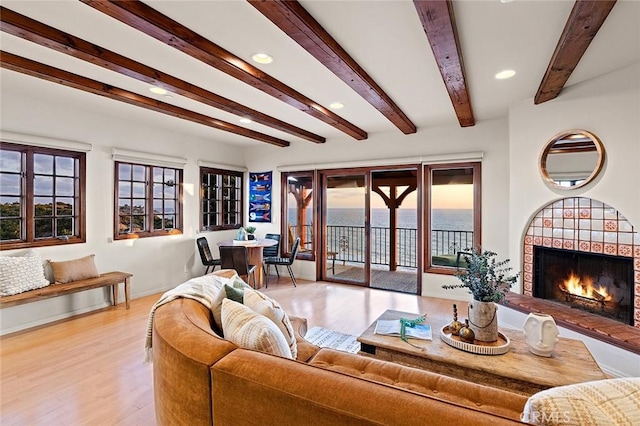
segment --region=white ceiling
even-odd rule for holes
[[[506,116],[510,105],[534,97],[572,7],[573,1],[514,0],[508,3],[493,0],[455,1],[454,10],[476,122]],[[420,129],[430,126],[457,126],[458,122],[412,1],[341,1],[301,0],[301,4],[376,81]],[[256,66],[325,107],[337,100],[346,107],[336,113],[370,134],[395,131],[403,135],[395,126],[248,3],[242,0],[222,1],[153,1],[144,2],[250,63],[252,53],[267,52],[275,58],[273,64]],[[290,106],[77,1],[72,0],[24,1],[2,1],[2,5],[17,12],[275,117],[327,138],[351,138],[338,130]],[[264,145],[256,141],[86,93],[3,69],[0,74],[2,91],[49,99],[64,104],[71,103],[83,109],[159,125],[175,131],[222,142],[250,146]],[[306,144],[310,142],[255,123],[246,125],[238,122],[239,117],[177,95],[170,99],[149,93],[147,84],[1,32],[0,45],[3,50],[150,97],[287,140],[294,144]],[[567,87],[640,61],[640,0],[619,0],[567,83]],[[500,81],[494,79],[494,73],[508,68],[518,71],[512,79]]]

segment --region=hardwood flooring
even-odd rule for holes
[[[131,300],[131,310],[126,310],[123,304],[9,335],[0,338],[0,422],[2,426],[25,425],[155,425],[151,365],[143,363],[145,330],[149,311],[161,294]],[[422,313],[447,320],[451,318],[451,301],[345,285],[299,281],[295,289],[289,278],[272,276],[265,292],[278,301],[289,314],[308,318],[309,327],[320,326],[359,336],[385,309]]]

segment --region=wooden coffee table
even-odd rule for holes
[[[427,370],[453,377],[519,393],[528,396],[542,390],[557,386],[602,379],[606,377],[583,342],[579,340],[560,338],[553,354],[549,358],[537,356],[531,353],[525,342],[520,330],[500,329],[500,332],[509,337],[511,344],[510,352],[500,355],[479,355],[463,351],[450,346],[440,339],[440,329],[447,323],[427,317],[425,323],[432,326],[433,341],[411,340],[420,349],[403,342],[399,337],[374,334],[376,321],[357,339],[361,344],[360,354]],[[388,320],[404,318],[415,319],[419,314],[387,310],[378,319]]]

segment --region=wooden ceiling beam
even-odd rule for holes
[[[81,76],[0,50],[0,67],[77,89],[109,98],[115,100],[196,123],[281,147],[290,146],[289,142],[198,113],[191,111],[147,97],[94,80]]]
[[[242,117],[248,118],[255,122],[316,143],[325,143],[325,138],[272,117],[177,78],[64,32],[0,6],[0,30],[13,35],[102,67],[121,74],[155,86],[161,87],[171,92]]]
[[[416,127],[406,115],[374,80],[314,18],[298,1],[292,0],[285,1],[279,0],[248,0],[250,4],[330,70],[379,111],[405,134],[411,134],[416,132]]]
[[[460,125],[466,127],[476,125],[470,98],[470,92],[467,86],[464,65],[454,15],[452,0],[414,0],[414,4],[429,42],[451,100]]]
[[[358,140],[362,140],[368,137],[366,132],[319,104],[207,39],[138,0],[123,1],[103,0],[80,0],[85,4],[130,26],[209,65],[286,103],[291,106],[320,120]]]
[[[539,104],[555,98],[558,96],[587,49],[606,19],[617,0],[577,0],[574,5],[539,87],[534,99],[534,104]]]

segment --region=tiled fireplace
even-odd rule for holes
[[[558,300],[574,307],[580,307],[622,322],[640,328],[640,233],[636,231],[629,221],[611,206],[589,198],[575,197],[561,199],[542,208],[534,217],[527,230],[524,243],[523,268],[524,295]],[[545,269],[557,275],[570,275],[572,271],[577,275],[576,279],[590,271],[596,270],[605,272],[594,273],[600,278],[594,280],[608,288],[612,295],[606,297],[614,302],[604,302],[606,290],[597,286],[592,295],[565,297],[567,292],[557,290],[558,285],[548,286],[544,289],[535,276]],[[611,307],[619,303],[622,312],[610,314]],[[545,256],[551,267],[542,268],[541,259]],[[561,264],[583,266],[566,266],[567,272],[557,271]],[[604,269],[592,266],[598,262],[604,262]],[[581,259],[574,262],[562,260],[562,254],[569,259]],[[580,286],[584,288],[584,282],[592,280],[583,276]],[[604,301],[598,306],[598,300]]]

